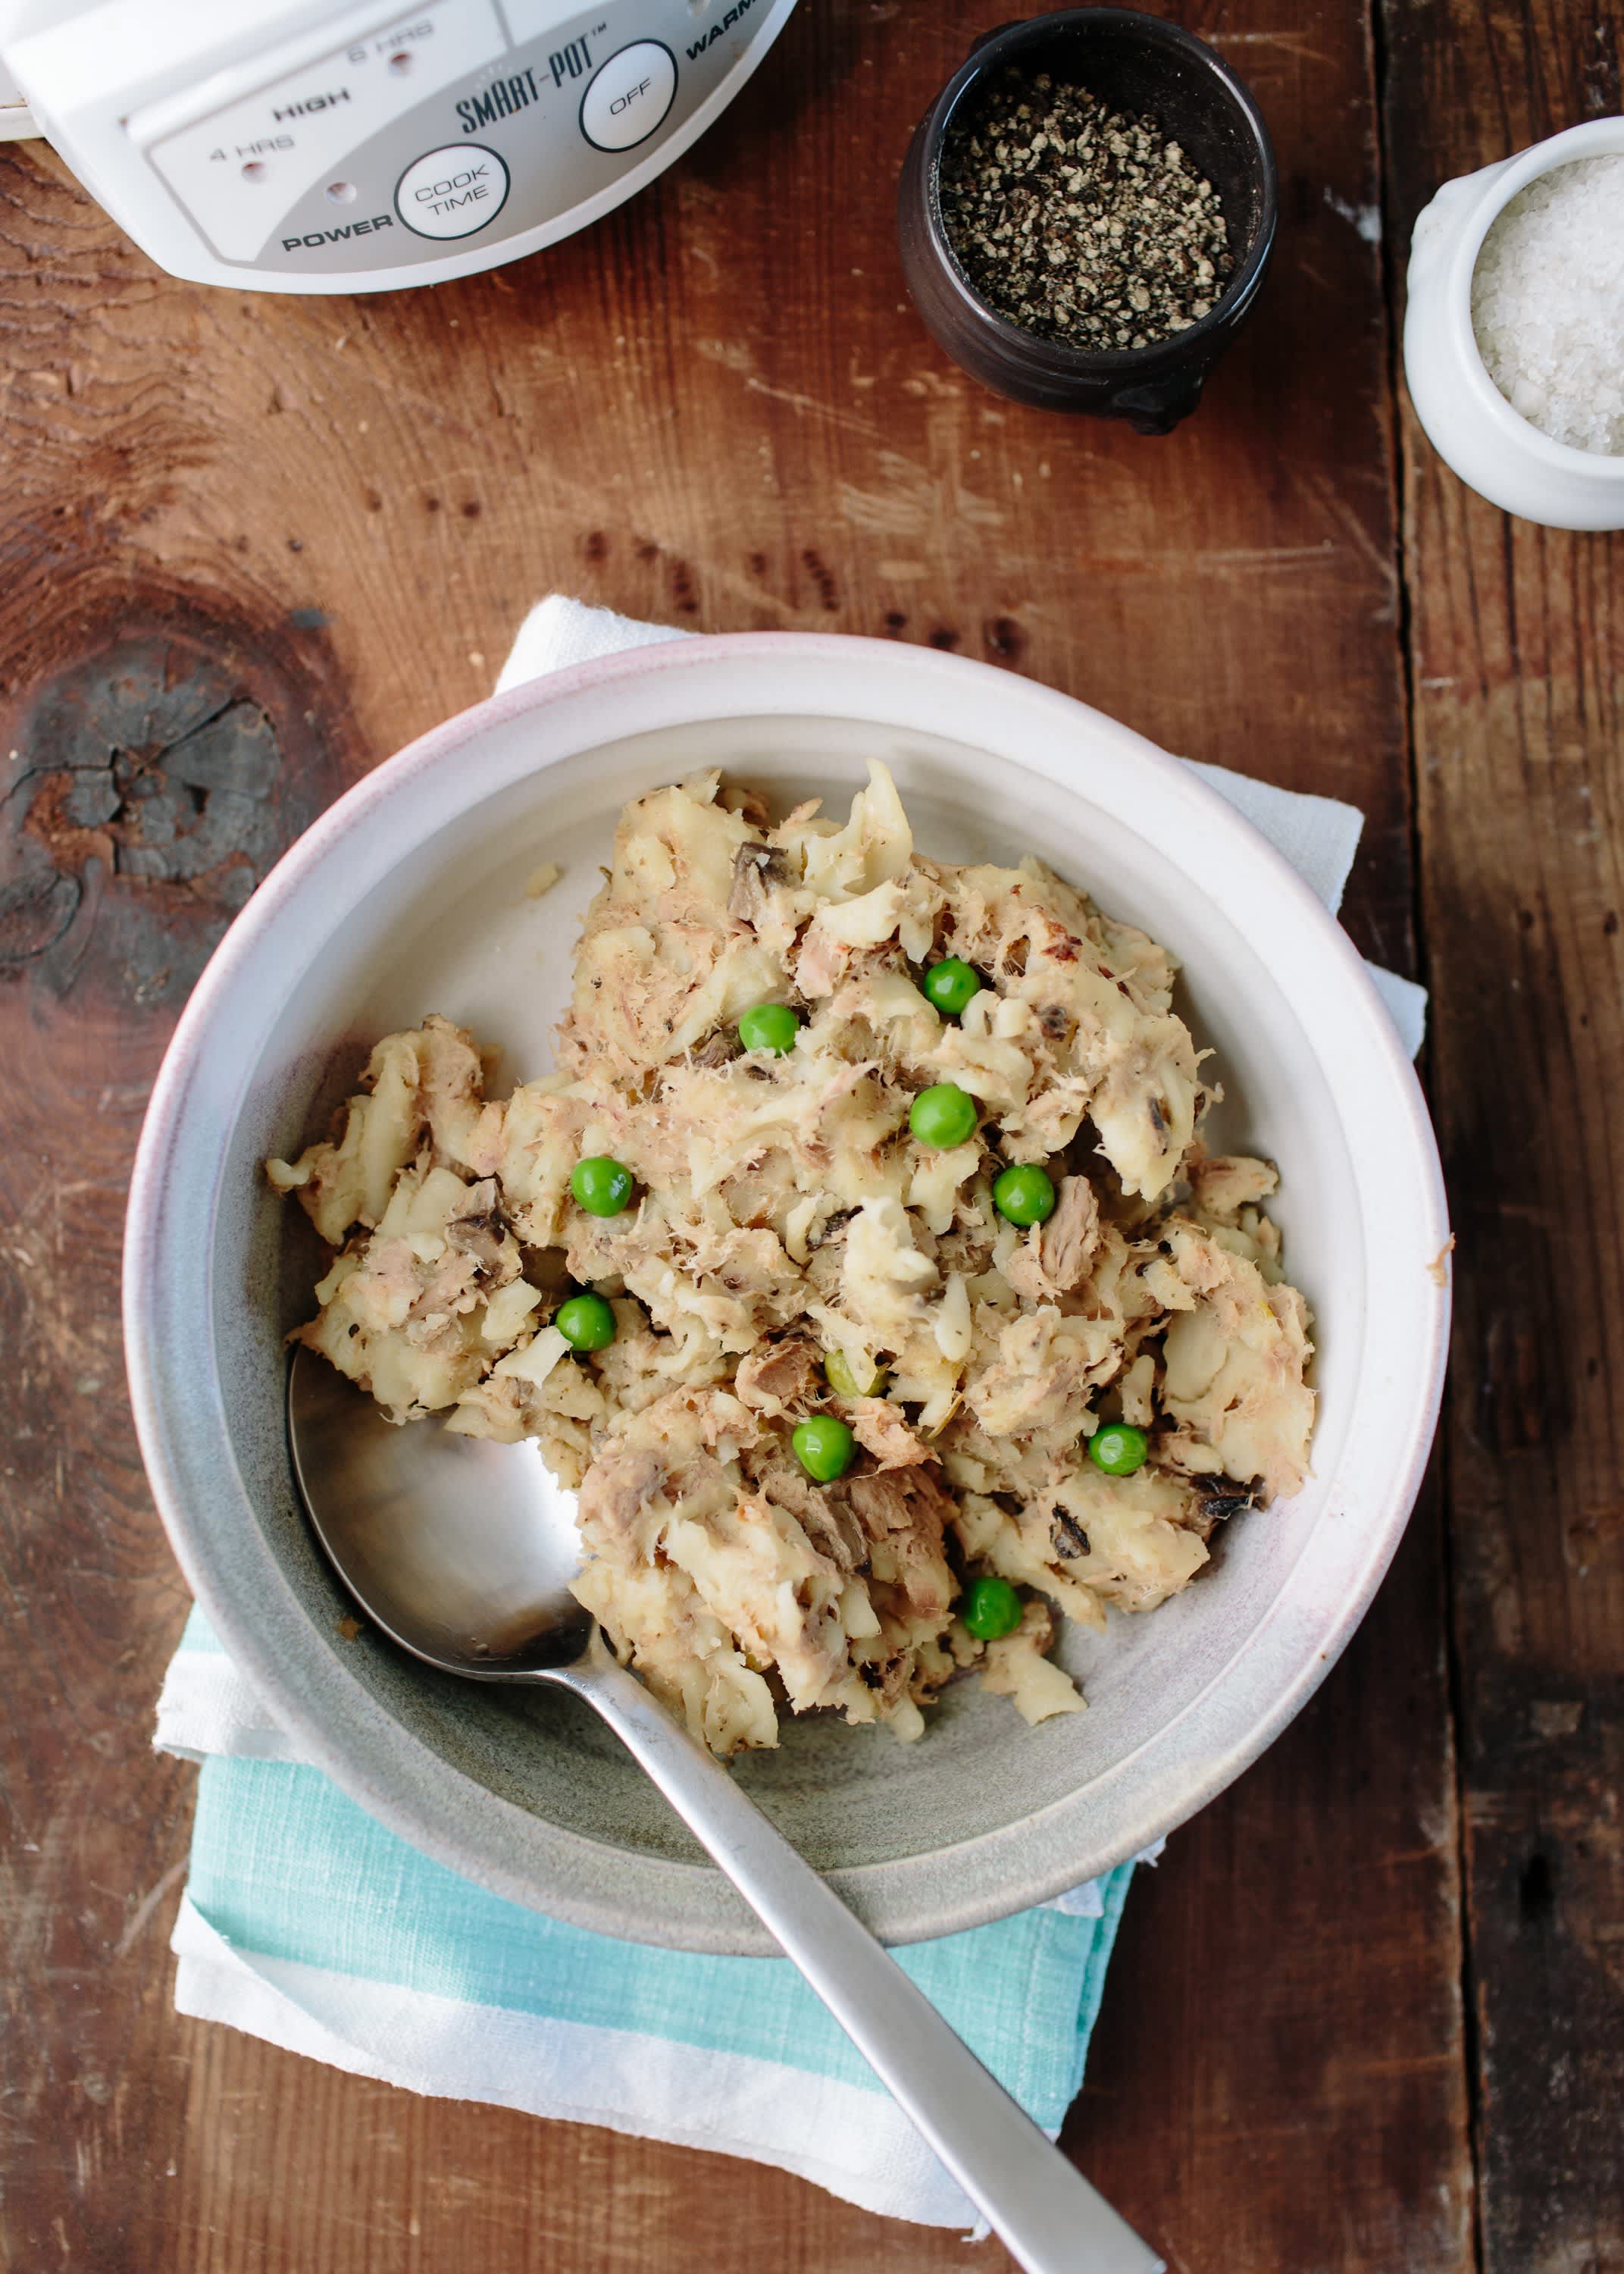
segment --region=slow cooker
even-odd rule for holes
[[[430,0],[405,12],[297,0],[0,0],[0,135],[46,137],[91,193],[153,260],[181,278],[229,287],[307,293],[371,292],[453,278],[514,260],[578,230],[634,194],[695,141],[757,67],[795,0],[603,0],[586,9],[553,0]]]

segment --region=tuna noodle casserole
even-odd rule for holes
[[[1312,1415],[1305,1303],[1281,1275],[1279,1234],[1261,1209],[1276,1176],[1262,1160],[1210,1156],[1199,1131],[1209,1092],[1190,1032],[1171,1008],[1174,959],[1042,867],[944,866],[919,855],[891,775],[877,764],[843,825],[805,804],[775,827],[756,795],[709,773],[639,799],[620,817],[612,870],[586,917],[553,1073],[489,1101],[475,1040],[440,1017],[380,1042],[331,1141],[267,1168],[335,1253],[300,1336],[402,1423],[439,1413],[454,1431],[509,1442],[529,1437],[578,1499],[586,1562],[575,1590],[626,1658],[717,1753],[777,1743],[778,1711],[831,1708],[913,1739],[941,1685],[969,1667],[1033,1723],[1083,1702],[1049,1653],[1056,1613],[1101,1629],[1108,1610],[1151,1611],[1200,1570],[1214,1524],[1301,1484]]]

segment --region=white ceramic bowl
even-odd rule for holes
[[[1544,525],[1575,530],[1624,529],[1624,456],[1590,452],[1554,440],[1516,411],[1491,379],[1477,345],[1471,314],[1472,277],[1487,231],[1511,200],[1538,177],[1582,159],[1624,154],[1624,117],[1609,117],[1565,131],[1503,162],[1446,184],[1417,217],[1413,231],[1403,345],[1406,380],[1418,419],[1439,454],[1470,486],[1506,511]]]
[[[765,634],[667,644],[555,674],[454,719],[365,779],[298,841],[241,915],[189,1003],[155,1090],[132,1186],[125,1315],[135,1413],[155,1495],[186,1575],[240,1668],[343,1787],[416,1845],[508,1896],[603,1931],[697,1949],[766,1951],[769,1940],[606,1734],[568,1698],[442,1680],[370,1637],[342,1638],[345,1605],[299,1515],[284,1449],[282,1333],[307,1311],[316,1256],[298,1216],[270,1194],[258,1165],[314,1132],[380,1033],[438,1009],[503,1047],[508,1073],[540,1071],[565,991],[573,936],[625,800],[713,762],[786,796],[846,797],[874,753],[893,766],[923,849],[950,859],[1043,857],[1184,959],[1189,1018],[1223,1071],[1225,1141],[1253,1141],[1280,1163],[1288,1265],[1315,1311],[1320,1412],[1309,1488],[1232,1526],[1212,1570],[1160,1612],[1064,1643],[1091,1709],[1031,1730],[976,1684],[951,1689],[919,1745],[814,1720],[737,1772],[881,1935],[900,1942],[960,1929],[1058,1894],[1166,1833],[1232,1780],[1299,1709],[1352,1632],[1395,1548],[1423,1471],[1439,1401],[1448,1300],[1435,1265],[1447,1237],[1439,1164],[1419,1088],[1356,953],[1290,868],[1191,771],[1086,707],[983,665],[883,642]],[[562,884],[530,901],[523,880],[543,858],[563,863]]]

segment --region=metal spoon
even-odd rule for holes
[[[495,1447],[431,1426],[396,1427],[327,1363],[299,1349],[290,1368],[288,1410],[293,1464],[316,1532],[342,1581],[374,1624],[406,1650],[444,1672],[474,1680],[553,1683],[573,1691],[601,1714],[778,1941],[1027,2274],[1162,2274],[1163,2263],[1069,2163],[956,2036],[929,2000],[726,1773],[613,1657],[595,1623],[568,1591],[581,1558],[571,1496],[553,1481],[534,1444]]]

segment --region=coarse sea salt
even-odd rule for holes
[[[1555,440],[1594,453],[1624,456],[1624,154],[1577,160],[1538,177],[1511,200],[1487,232],[1473,273],[1471,301],[1474,333],[1485,367],[1500,391],[1522,417]]]

